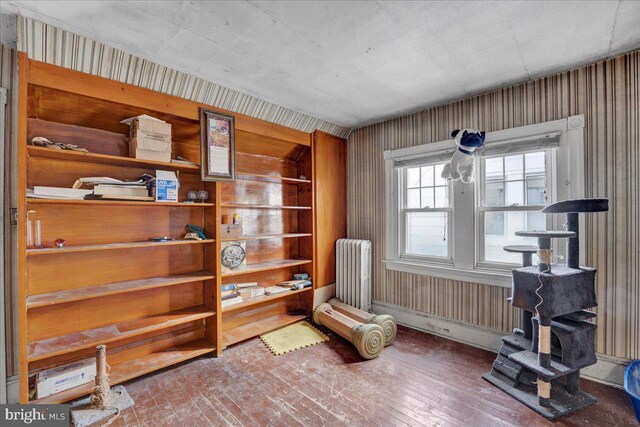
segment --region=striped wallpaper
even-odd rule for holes
[[[317,129],[342,137],[347,137],[351,129],[327,122],[216,84],[137,57],[106,45],[37,21],[19,16],[17,28],[18,50],[27,52],[29,58],[122,82],[214,106],[306,132],[311,132]]]
[[[349,177],[349,238],[372,239],[374,260],[373,279],[373,300],[487,328],[509,331],[519,322],[512,308],[504,299],[510,295],[510,289],[428,277],[407,273],[386,271],[383,262],[385,238],[384,168],[383,151],[444,140],[452,129],[468,127],[491,131],[543,122],[585,114],[585,143],[586,197],[610,197],[610,212],[586,218],[587,264],[597,267],[597,297],[599,302],[597,324],[597,352],[626,359],[640,358],[640,157],[640,50],[613,59],[538,80],[517,85],[355,130],[349,138],[348,151]]]

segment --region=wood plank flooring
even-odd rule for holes
[[[379,359],[364,362],[345,340],[329,332],[330,342],[274,357],[257,338],[228,348],[220,359],[205,356],[140,378],[124,384],[135,402],[135,407],[124,412],[111,426],[301,426],[551,426],[637,426],[628,397],[620,390],[589,381],[582,380],[583,389],[599,398],[598,404],[551,423],[483,380],[480,375],[490,370],[494,354],[428,334],[400,327],[395,344],[385,349]]]

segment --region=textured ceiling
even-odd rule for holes
[[[344,126],[356,127],[485,91],[569,69],[640,47],[640,1],[461,2],[289,1],[182,2],[160,1],[19,1],[3,0],[0,4],[2,12],[23,15],[107,44],[133,54],[285,107]]]

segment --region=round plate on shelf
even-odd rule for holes
[[[234,244],[230,244],[223,249],[222,252],[221,262],[223,266],[227,268],[232,269],[236,268],[241,265],[244,260],[246,256],[246,252],[240,245]]]

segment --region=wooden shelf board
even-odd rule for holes
[[[222,309],[223,313],[225,312],[229,312],[259,304],[265,302],[274,300],[301,293],[313,290],[313,287],[303,289],[299,290],[294,290],[273,295],[268,296],[266,295],[261,296],[245,300],[243,302],[230,306],[226,307]]]
[[[235,237],[226,237],[221,239],[222,242],[240,240],[251,240],[274,239],[299,238],[300,237],[310,237],[313,235],[310,233],[288,233],[284,234],[275,234],[253,235],[247,235]]]
[[[66,246],[62,248],[53,248],[27,249],[27,256],[32,256],[47,255],[65,253],[83,252],[109,250],[126,249],[166,246],[204,244],[213,243],[216,241],[212,239],[208,239],[206,240],[176,240],[164,242],[147,241],[133,242],[115,243],[88,245]]]
[[[222,208],[226,208],[249,209],[269,209],[292,210],[311,210],[311,207],[301,206],[291,206],[269,205],[247,204],[230,203],[226,203],[221,205]]]
[[[93,347],[99,344],[104,344],[166,328],[213,316],[214,312],[204,306],[197,306],[151,316],[139,319],[121,322],[97,328],[32,342],[28,344],[28,358],[30,362]]]
[[[162,168],[176,170],[185,173],[200,174],[200,166],[175,163],[171,163],[140,159],[110,155],[95,153],[89,153],[67,150],[60,150],[28,145],[27,149],[30,157],[36,157],[62,160],[83,162],[125,167],[132,167],[150,169]]]
[[[282,259],[284,260],[279,260],[267,262],[248,265],[246,269],[242,271],[235,271],[222,274],[222,277],[228,277],[249,274],[257,272],[266,271],[295,266],[308,264],[312,262],[311,260]]]
[[[137,358],[112,365],[109,374],[110,383],[114,385],[162,368],[193,358],[215,351],[216,347],[205,340],[199,340],[173,347]],[[56,394],[32,401],[29,403],[44,404],[52,404],[65,402],[91,393],[95,385],[93,381]]]
[[[47,306],[113,295],[176,285],[215,279],[214,275],[206,271],[202,271],[197,273],[156,277],[113,283],[97,286],[79,288],[29,296],[27,299],[27,308],[30,309]]]
[[[305,179],[293,178],[274,175],[259,174],[247,172],[237,172],[237,178],[239,179],[256,181],[265,182],[280,183],[289,184],[310,184],[312,180]]]
[[[82,199],[78,200],[74,199],[49,199],[27,198],[27,204],[64,204],[71,205],[75,204],[80,205],[98,205],[121,206],[136,206],[159,207],[193,207],[197,208],[202,207],[210,207],[215,205],[212,203],[195,203],[173,202],[156,202],[150,201],[146,202],[136,201],[114,200],[86,200]]]
[[[223,330],[222,335],[222,345],[225,347],[265,333],[307,318],[307,315],[300,312],[289,313],[281,314],[265,318],[246,324],[235,327],[227,330]]]

